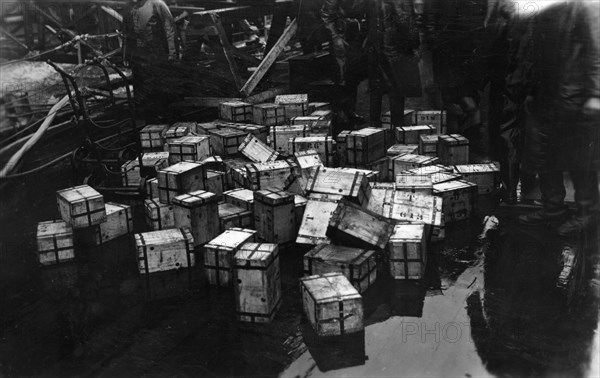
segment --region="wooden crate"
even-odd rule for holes
[[[369,182],[369,183],[378,181],[380,176],[378,171],[374,171],[369,169],[351,168],[342,168],[347,172],[356,173],[360,173],[364,174]]]
[[[228,229],[235,228],[243,228],[254,229],[254,218],[253,211],[228,203],[218,203],[218,209],[220,232],[223,232]]]
[[[344,168],[333,168],[317,167],[311,171],[306,186],[307,193],[318,193],[342,195],[361,205],[368,201],[370,194],[370,187],[367,178],[364,173],[350,171]]]
[[[397,156],[404,154],[417,154],[418,150],[418,145],[412,145],[396,144],[388,148],[386,153],[388,157],[392,157]]]
[[[297,232],[295,218],[294,194],[290,192],[265,189],[254,192],[254,222],[257,232],[257,236],[261,239],[270,242],[282,244],[296,240]]]
[[[407,191],[413,193],[421,193],[431,195],[433,194],[433,186],[432,179],[431,175],[420,175],[404,174],[402,173],[395,176],[395,185],[397,190]]]
[[[192,130],[195,131],[196,126],[196,122],[180,122],[175,124],[174,124],[167,128],[164,133],[165,143],[165,147],[168,148],[168,144],[174,140],[183,137],[187,136]]]
[[[252,134],[248,134],[244,141],[238,148],[240,152],[254,162],[261,163],[275,161],[279,156],[279,154],[271,148],[259,140]]]
[[[243,142],[247,134],[246,132],[231,128],[218,128],[220,129],[208,130],[210,138],[213,153],[220,156],[225,157],[237,154],[239,145]]]
[[[469,164],[469,140],[460,134],[451,134],[449,135],[440,135],[438,141],[438,156],[442,164],[448,165]]]
[[[356,248],[327,244],[320,244],[304,255],[304,274],[309,276],[337,272],[342,273],[357,290],[361,294],[365,292],[377,279],[377,269],[376,252],[373,250]]]
[[[254,201],[253,191],[245,188],[238,188],[227,191],[223,193],[225,202],[250,211],[253,211]]]
[[[437,157],[437,149],[439,138],[439,134],[433,134],[429,135],[420,135],[419,140],[419,145],[418,152],[420,155]]]
[[[122,185],[124,187],[139,187],[142,179],[140,172],[139,159],[133,159],[128,161],[121,165],[121,169]]]
[[[149,229],[154,231],[172,228],[175,228],[175,222],[173,210],[173,206],[170,204],[161,203],[157,197],[152,199],[146,199],[144,202],[144,210],[146,222]]]
[[[310,135],[310,130],[309,126],[303,125],[294,125],[290,126],[274,126],[270,128],[269,141],[270,146],[276,151],[286,156],[294,154],[291,151],[290,146],[288,142],[290,138],[299,137],[305,137]]]
[[[222,200],[225,186],[225,173],[208,169],[207,168],[204,190],[216,194],[218,200]]]
[[[211,170],[218,171],[226,173],[227,171],[226,166],[223,159],[219,156],[214,155],[209,157],[208,157],[200,161],[201,164],[205,166],[207,170]]]
[[[500,185],[500,164],[496,162],[491,163],[476,164],[462,165],[454,165],[454,172],[460,175],[467,181],[477,184],[479,194],[492,194],[496,192]]]
[[[388,243],[388,250],[390,265],[390,275],[395,279],[407,279],[418,280],[424,278],[427,260],[426,228],[424,224],[401,224],[395,226],[394,231]]]
[[[281,304],[282,293],[281,286],[281,277],[279,259],[279,249],[277,244],[259,243],[246,243],[234,254],[234,284],[236,304],[236,317],[241,321],[262,323],[272,321]]]
[[[299,229],[300,225],[301,225],[303,216],[305,211],[307,202],[308,200],[304,197],[301,195],[295,194],[294,197],[295,219],[296,230],[297,229]]]
[[[417,111],[414,118],[415,122],[412,124],[421,125],[432,125],[437,129],[436,133],[440,134],[445,132],[446,124],[446,112],[443,110],[421,110]]]
[[[304,313],[318,336],[338,336],[358,332],[364,330],[362,297],[342,273],[329,273],[322,275],[309,276],[300,279]]]
[[[205,187],[206,171],[205,167],[201,164],[193,162],[181,162],[159,171],[157,176],[159,187],[159,198],[162,203],[171,203],[172,199],[179,195],[203,189]]]
[[[173,210],[176,227],[185,227],[189,228],[194,238],[195,246],[199,246],[207,242],[215,237],[221,232],[218,221],[219,217],[218,208],[218,200],[216,194],[201,190],[183,194],[173,198]]]
[[[386,153],[386,138],[384,129],[372,128],[365,128],[360,130],[350,132],[346,138],[346,164],[355,167],[362,166],[385,157]]]
[[[427,166],[419,167],[410,169],[401,173],[408,173],[420,175],[432,174],[441,172],[448,173],[452,173],[454,168],[439,164],[433,164]]]
[[[247,176],[246,165],[252,163],[251,161],[244,156],[236,158],[227,158],[224,160],[225,172],[226,173],[225,178],[226,187],[228,190],[236,188],[247,187]]]
[[[85,238],[86,244],[95,245],[99,245],[105,243],[122,236],[130,234],[133,230],[133,218],[131,206],[110,202],[105,203],[106,215],[106,222],[99,224],[92,232],[86,233]]]
[[[418,145],[420,140],[420,136],[425,135],[431,135],[436,133],[436,128],[431,125],[414,125],[412,126],[402,126],[396,128],[396,139],[397,143],[403,144],[407,144]]]
[[[237,251],[246,243],[256,241],[256,231],[247,229],[237,228],[233,228],[223,232],[215,238],[204,245],[204,266],[208,282],[211,285],[222,286],[226,287],[231,285],[233,278],[233,258]]]
[[[296,240],[296,243],[303,244],[316,245],[322,243],[329,243],[330,241],[326,234],[329,221],[331,217],[342,197],[338,195],[314,194],[309,194],[304,212]]]
[[[142,150],[149,152],[154,151],[162,151],[164,146],[164,133],[168,126],[167,124],[157,124],[153,125],[148,125],[143,128],[139,133]]]
[[[269,126],[283,125],[286,121],[285,116],[285,110],[283,106],[272,103],[265,103],[261,104],[257,104],[253,105],[253,121],[255,124]]]
[[[308,116],[304,116],[294,117],[290,120],[291,125],[304,125],[308,127],[311,135],[331,135],[332,130],[331,127],[331,119],[321,116],[313,115]]]
[[[293,137],[288,140],[288,152],[292,154],[300,151],[315,150],[318,152],[321,159],[326,166],[335,166],[336,162],[336,142],[331,136],[311,136],[309,137]]]
[[[194,161],[192,162],[200,161],[212,155],[211,142],[211,138],[208,136],[185,136],[171,141],[168,146],[169,152],[169,163],[172,165],[184,161]]]
[[[145,188],[146,194],[146,198],[150,199],[154,198],[158,198],[159,194],[158,193],[158,180],[156,177],[151,179],[146,180]]]
[[[388,219],[407,222],[420,222],[432,225],[440,225],[442,221],[442,199],[434,196],[417,193],[404,192],[389,186],[391,184],[376,184],[372,185],[371,194],[371,198],[367,204],[366,209],[377,214],[379,214]]]
[[[393,224],[381,215],[374,213],[346,200],[342,200],[332,215],[329,224],[326,235],[336,242],[361,248],[377,248],[384,249],[393,230]]]
[[[433,187],[435,196],[442,197],[443,201],[442,209],[444,216],[444,220],[446,224],[463,220],[468,219],[476,213],[477,207],[477,203],[478,189],[476,184],[462,180],[455,180],[436,184]]]
[[[162,272],[195,266],[195,261],[193,252],[194,240],[192,235],[188,229],[171,229],[134,234],[138,260],[138,268],[140,273],[148,275],[157,272]]]
[[[308,114],[308,94],[290,94],[288,95],[279,95],[275,97],[275,103],[284,107],[285,116],[287,120],[297,116],[304,116]]]
[[[346,163],[347,153],[347,136],[352,131],[346,130],[342,130],[335,138],[336,144],[336,148],[338,160],[338,165],[341,167],[345,167],[347,162]]]
[[[305,151],[296,152],[294,155],[295,162],[298,164],[300,170],[303,177],[308,178],[311,169],[320,166],[324,166],[317,151],[315,150],[307,150]]]
[[[359,165],[360,170],[365,172],[369,181],[379,181],[383,182],[392,179],[388,176],[389,172],[389,157],[386,156],[378,160],[364,165]]]
[[[230,101],[226,102],[219,103],[219,118],[229,121],[236,122],[241,122],[252,121],[253,117],[253,111],[252,104],[240,101]]]
[[[281,160],[272,162],[247,164],[246,169],[249,185],[249,189],[253,190],[270,189],[283,189],[285,186],[285,182],[289,175],[294,174],[300,174],[298,166],[295,162],[288,160]]]
[[[389,170],[388,177],[393,178],[398,174],[411,169],[435,164],[438,162],[438,158],[429,156],[418,155],[412,154],[403,154],[390,158],[389,163]]]
[[[36,237],[37,239],[37,249],[39,264],[45,266],[50,265],[61,264],[75,259],[73,231],[72,227],[62,220],[57,220],[53,221],[38,222]]]
[[[307,195],[306,189],[306,185],[309,178],[304,174],[297,174],[295,173],[288,176],[285,183],[284,190],[289,192],[303,196]]]
[[[106,221],[106,215],[104,197],[90,186],[86,185],[82,185],[56,191],[58,208],[62,219],[74,229],[83,228],[99,224]]]
[[[210,131],[213,131],[219,129],[219,126],[220,122],[216,120],[214,121],[201,123],[197,123],[196,126],[195,134],[198,135],[210,135]]]
[[[148,169],[152,171],[152,174],[156,174],[160,170],[166,168],[169,164],[169,152],[149,152],[147,153],[143,153],[141,157],[142,163],[142,169]]]

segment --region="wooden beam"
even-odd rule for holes
[[[279,39],[268,53],[263,59],[258,67],[240,90],[243,95],[249,96],[259,83],[273,64],[297,30],[297,21],[295,18],[284,31]]]
[[[219,39],[223,48],[223,51],[227,61],[235,83],[237,91],[241,89],[242,84],[242,80],[236,63],[233,55],[233,51],[234,47],[230,44],[223,26],[221,22],[220,16],[216,13],[211,13],[210,16],[215,26],[219,36]]]
[[[119,13],[113,9],[107,6],[101,6],[101,9],[106,13],[114,18],[120,22],[123,22],[123,16]]]
[[[258,104],[274,98],[278,95],[289,93],[290,90],[288,85],[284,85],[261,92],[245,98],[243,101],[252,104]]]
[[[24,43],[22,42],[16,37],[3,28],[1,26],[0,29],[0,33],[4,34],[7,37],[11,40],[16,44],[24,49],[28,51],[30,51],[29,47]]]
[[[241,98],[234,98],[212,97],[185,97],[184,99],[186,105],[191,105],[201,107],[218,107],[221,102],[236,101],[241,101]]]

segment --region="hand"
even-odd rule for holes
[[[346,46],[348,46],[348,43],[340,36],[335,36],[333,39],[333,46],[334,52],[337,58],[344,58],[345,56]]]
[[[585,115],[592,116],[596,117],[600,115],[600,97],[591,97],[584,103],[583,110]]]

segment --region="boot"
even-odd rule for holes
[[[526,225],[555,225],[560,224],[565,221],[567,217],[567,213],[566,209],[553,212],[549,212],[544,209],[542,209],[535,212],[519,216],[519,223]]]
[[[560,225],[556,230],[558,235],[563,236],[575,235],[583,231],[590,226],[595,223],[596,219],[593,215],[576,215]]]

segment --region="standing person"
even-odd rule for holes
[[[166,106],[165,100],[168,87],[164,85],[166,79],[169,75],[172,68],[169,64],[177,59],[174,18],[164,0],[131,0],[132,6],[130,11],[124,19],[125,42],[123,46],[124,61],[131,65],[133,75],[134,95],[136,102],[145,108],[147,117],[158,115]]]
[[[568,0],[550,6],[539,13],[536,18],[532,38],[533,84],[527,106],[529,113],[527,124],[523,168],[533,173],[538,173],[542,197],[543,209],[520,217],[520,222],[526,224],[545,224],[558,225],[556,232],[563,237],[583,230],[595,221],[599,208],[599,199],[597,169],[600,156],[600,4],[596,1]],[[576,214],[569,219],[564,201],[566,195],[563,179],[563,171],[569,171],[575,190]]]
[[[425,40],[432,54],[434,79],[440,90],[447,116],[447,133],[464,133],[468,137],[471,132],[475,138],[480,138],[481,126],[481,118],[479,106],[480,100],[480,92],[484,78],[483,68],[479,53],[480,49],[487,4],[487,0],[426,0],[425,6],[426,22],[426,31]]]
[[[371,29],[375,31],[369,33],[369,70],[370,114],[371,122],[376,126],[380,126],[381,122],[382,97],[384,92],[388,92],[392,127],[404,126],[404,111],[406,97],[421,97],[420,73],[418,68],[420,39],[419,35],[423,11],[422,0],[379,0],[371,2],[374,4],[371,14],[374,20],[371,24]]]
[[[364,123],[364,118],[356,113],[357,92],[359,84],[368,77],[368,55],[365,47],[368,25],[367,16],[369,0],[324,0],[321,10],[321,16],[325,27],[331,35],[331,48],[339,69],[339,84],[346,88],[348,100],[343,109],[350,123],[356,125]]]

